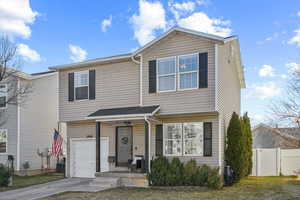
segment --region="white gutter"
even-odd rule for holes
[[[151,123],[147,118],[145,114],[144,118],[148,125],[149,138],[147,139],[149,140],[148,143],[148,155],[149,153],[148,158],[148,172],[151,172],[151,157],[150,159],[151,155],[150,157],[151,153]]]
[[[140,61],[135,60],[134,56],[135,55],[131,56],[132,61],[140,66],[139,73],[139,84],[140,82],[139,88],[140,90],[139,95],[140,93],[139,98],[139,106],[143,106],[142,90],[143,89],[142,86],[142,79],[143,63],[142,54],[140,54],[136,55],[140,57]]]

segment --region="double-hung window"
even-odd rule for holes
[[[175,57],[172,57],[168,58],[163,58],[158,60],[157,65],[157,73],[158,91],[172,91],[176,90],[176,59]]]
[[[182,128],[181,124],[175,123],[171,123],[173,124],[168,124],[164,125],[164,131],[163,129],[164,135],[164,141],[165,151],[165,155],[169,155],[178,156],[182,155]]]
[[[1,84],[0,87],[0,109],[2,108],[6,108],[7,96],[7,84]]]
[[[89,71],[80,71],[78,72],[74,72],[74,79],[75,99],[78,100],[88,99],[89,87]]]
[[[179,89],[183,90],[184,89],[193,89],[198,88],[198,80],[199,74],[198,76],[199,66],[198,62],[199,62],[198,54],[193,54],[191,55],[187,55],[179,56],[178,61],[179,59],[178,69]]]
[[[164,155],[169,156],[203,156],[203,122],[193,122],[191,123],[173,123],[165,124],[163,125],[164,145]]]
[[[7,130],[5,129],[0,129],[0,154],[3,153],[7,153]]]

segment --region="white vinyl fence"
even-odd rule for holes
[[[285,175],[295,175],[295,171],[299,170],[300,168],[300,149],[290,149],[270,148],[260,148],[256,149],[253,149],[253,156],[252,160],[253,160],[252,176],[279,176],[280,174]]]

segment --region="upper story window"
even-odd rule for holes
[[[157,62],[157,73],[158,91],[174,91],[176,88],[176,58],[174,57],[169,57],[171,58],[167,58],[159,59]]]
[[[6,108],[7,96],[7,84],[1,84],[0,87],[0,109],[2,108]]]
[[[199,63],[198,54],[192,54],[194,55],[179,56],[178,76],[179,82],[179,89],[193,89],[198,88],[198,76],[199,78],[198,72],[199,66],[198,61]]]
[[[75,95],[75,99],[78,100],[88,99],[89,97],[89,71],[81,71],[79,72],[74,72],[74,81]]]
[[[199,54],[191,54],[189,55],[182,55],[177,57],[173,57],[163,58],[157,60],[157,82],[158,88],[157,88],[159,92],[170,91],[174,91],[177,89],[179,90],[194,89],[198,88],[199,70]]]
[[[3,153],[7,153],[7,130],[3,129],[0,129],[0,154]]]

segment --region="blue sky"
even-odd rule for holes
[[[242,58],[245,69],[245,75],[247,87],[242,93],[242,111],[248,111],[256,123],[265,119],[269,103],[284,95],[284,87],[292,70],[300,70],[300,0],[292,0],[286,1],[254,0],[250,1],[182,0],[156,1],[148,0],[130,0],[126,1],[92,0],[63,0],[42,1],[36,0],[0,0],[0,32],[8,35],[19,47],[18,52],[22,60],[22,70],[28,73],[46,71],[49,66],[69,63],[82,60],[130,52],[157,36],[175,24],[201,31],[225,36],[230,35],[238,35],[240,40]]]

